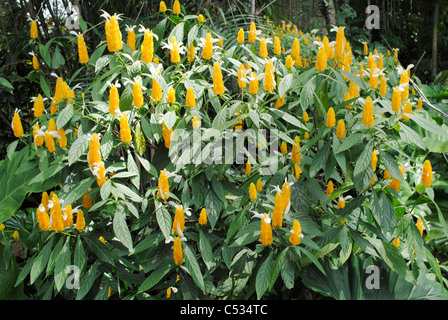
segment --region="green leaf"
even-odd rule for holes
[[[96,61],[95,66],[95,73],[97,73],[104,68],[110,63],[112,55],[106,55],[101,57]]]
[[[200,228],[199,233],[199,248],[201,255],[202,258],[208,269],[210,269],[213,265],[212,261],[213,259],[212,247],[209,241],[202,230]]]
[[[386,234],[388,230],[393,233],[396,223],[396,216],[395,209],[391,201],[385,192],[379,192],[379,195],[372,191],[372,201],[371,199],[372,207],[372,213],[379,226],[381,227],[383,234]]]
[[[89,145],[89,140],[87,135],[81,135],[73,142],[69,150],[68,155],[68,165],[70,166],[79,159],[79,157],[85,153]]]
[[[448,133],[444,130],[442,128],[435,120],[431,119],[426,119],[416,114],[406,114],[409,118],[415,122],[421,127],[426,130],[441,136],[445,138],[448,138]]]
[[[337,154],[341,152],[349,149],[355,145],[359,144],[362,140],[364,136],[364,134],[358,133],[354,133],[350,135],[343,139],[341,144],[337,150],[335,150],[335,154]]]
[[[21,150],[12,154],[11,158],[7,158],[0,162],[0,172],[2,173],[0,176],[0,223],[2,223],[11,217],[21,206],[27,194],[31,189],[32,185],[28,182],[38,174],[39,170],[35,161],[30,161],[26,155],[30,147],[26,147]],[[17,173],[21,167],[28,169],[18,174]]]
[[[415,131],[414,130],[403,123],[400,122],[400,136],[403,141],[409,144],[414,144],[419,147],[425,150],[426,148],[425,144],[421,136]]]
[[[202,291],[205,291],[204,278],[202,274],[201,273],[199,265],[196,256],[195,252],[185,243],[184,242],[183,250],[185,262],[185,266],[188,271],[196,284]]]
[[[279,87],[278,86],[279,94],[280,99],[291,87],[294,77],[293,73],[289,73],[291,74],[288,74],[280,80]]]
[[[244,246],[260,239],[260,221],[256,221],[250,223],[242,228],[235,236],[235,241],[228,247],[231,247]]]
[[[43,74],[40,74],[40,85],[42,90],[46,97],[50,98],[51,97],[51,93],[50,88]]]
[[[384,151],[381,150],[379,154],[381,159],[381,161],[389,172],[391,176],[391,177],[395,178],[401,182],[403,178],[402,177],[399,167],[394,159]]]
[[[133,246],[131,234],[128,227],[126,220],[126,215],[123,206],[117,206],[117,210],[115,212],[113,220],[113,229],[116,236],[121,243],[131,251],[133,250]]]
[[[80,271],[82,271],[86,263],[86,255],[81,238],[82,237],[78,237],[76,244],[74,256],[74,264],[78,267]]]
[[[57,69],[62,65],[66,62],[65,61],[64,57],[61,53],[59,49],[59,46],[56,46],[55,52],[54,52],[51,65],[53,69]]]
[[[61,110],[56,120],[56,125],[58,129],[59,129],[65,126],[71,119],[74,113],[73,104],[67,104],[65,108]]]
[[[6,79],[2,77],[0,77],[0,86],[3,86],[10,89],[14,90],[14,88],[10,82]]]
[[[173,259],[167,258],[160,263],[145,280],[141,285],[138,290],[139,294],[140,293],[144,292],[150,289],[160,282],[160,281],[166,274],[170,272],[173,267],[174,263],[173,264]]]
[[[54,273],[55,273],[54,278],[55,286],[57,291],[60,291],[62,288],[68,275],[66,268],[71,265],[70,241],[70,237],[67,237],[67,238],[64,245],[57,258]]]
[[[169,239],[171,234],[172,224],[172,219],[166,207],[161,204],[160,203],[160,207],[156,210],[156,219],[161,231],[165,237],[165,239]]]
[[[142,200],[140,196],[138,194],[128,187],[124,185],[119,183],[115,183],[115,186],[126,196],[130,199],[135,202],[141,202]]]
[[[272,270],[269,283],[269,291],[273,289],[272,288],[274,285],[279,275],[283,265],[285,257],[289,248],[290,247],[286,247],[280,254],[277,258],[273,264]]]
[[[80,280],[80,287],[77,293],[76,300],[80,300],[86,296],[92,287],[95,281],[97,274],[99,261],[95,261],[91,267],[89,269],[86,274],[83,275]]]
[[[313,264],[325,275],[326,275],[325,271],[321,264],[313,253],[304,248],[299,246],[298,248],[297,246],[295,247],[296,251],[298,251],[304,253]]]
[[[375,248],[383,260],[393,271],[397,273],[405,280],[409,282],[413,282],[415,281],[414,277],[409,269],[406,264],[406,262],[399,252],[397,248],[388,243],[376,238],[368,238],[368,240]]]
[[[255,287],[256,292],[257,296],[257,299],[260,299],[264,294],[268,288],[269,287],[272,270],[274,267],[273,255],[272,250],[269,255],[262,264],[258,271],[256,276]]]
[[[313,160],[310,167],[309,172],[310,177],[314,177],[325,165],[331,152],[331,141],[327,141],[327,143],[321,148],[320,149],[313,158]]]
[[[45,268],[47,266],[48,260],[49,260],[51,251],[53,247],[53,242],[54,238],[51,238],[50,240],[44,247],[40,252],[32,266],[30,276],[30,284],[33,284]]]
[[[197,35],[199,30],[199,25],[195,24],[190,30],[188,34],[187,41],[187,47],[188,49],[193,42],[193,41],[197,39]]]
[[[223,204],[216,194],[212,188],[208,189],[205,197],[204,204],[207,212],[208,220],[210,223],[212,229],[214,228],[217,221],[219,217],[220,212],[223,206]]]
[[[367,143],[363,151],[358,158],[355,165],[354,172],[354,176],[356,176],[367,169],[371,164],[371,159],[373,150],[372,143],[370,142],[368,143]]]
[[[60,196],[59,198],[65,200],[63,201],[67,204],[71,204],[80,199],[84,193],[88,190],[94,181],[96,181],[94,177],[90,177],[83,180],[76,184],[72,184],[72,189],[67,193]]]
[[[316,88],[316,76],[314,76],[304,85],[300,95],[300,102],[303,110],[306,110],[312,103],[314,99],[314,92]]]

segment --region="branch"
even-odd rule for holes
[[[448,119],[448,114],[443,111],[432,104],[430,103],[428,99],[422,91],[411,78],[410,81],[412,84],[414,88],[416,88],[417,91],[427,105],[438,112],[444,117]]]

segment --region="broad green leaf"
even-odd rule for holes
[[[79,159],[80,156],[86,153],[86,151],[89,145],[89,140],[87,135],[81,135],[73,142],[69,150],[68,155],[68,165],[70,166]]]
[[[209,270],[213,264],[212,263],[213,258],[212,247],[209,241],[203,231],[200,228],[199,233],[199,248],[201,255],[202,259],[206,265]]]
[[[74,113],[73,104],[67,104],[65,108],[61,110],[56,120],[56,125],[58,129],[63,128],[71,119]]]
[[[395,178],[401,182],[403,178],[399,169],[399,167],[394,159],[384,151],[382,149],[379,154],[381,161],[389,172],[391,176],[391,177]]]
[[[49,241],[40,252],[32,266],[30,276],[30,284],[33,284],[45,268],[47,265],[53,246],[53,242],[54,238],[53,238],[49,240]]]
[[[205,291],[204,279],[200,269],[196,255],[194,251],[190,247],[190,246],[185,243],[183,245],[183,250],[185,262],[185,266],[188,271],[196,284],[202,291]]]
[[[66,279],[68,275],[66,268],[70,266],[71,264],[70,241],[70,237],[67,237],[66,241],[59,254],[56,260],[56,263],[54,271],[54,279],[56,290],[60,291],[64,285]]]
[[[117,210],[115,212],[113,220],[113,229],[116,236],[121,243],[131,251],[133,250],[133,246],[131,232],[130,234],[129,228],[126,221],[126,215],[124,209],[125,208],[121,206],[117,206]]]
[[[272,272],[272,270],[274,267],[273,255],[272,250],[269,255],[262,264],[258,271],[256,276],[255,287],[256,292],[257,296],[257,299],[260,299],[264,294],[268,288],[270,283],[270,279]]]
[[[171,234],[172,224],[172,219],[170,214],[167,209],[164,205],[160,204],[160,207],[156,209],[156,219],[161,231],[165,237],[165,239],[169,239]]]
[[[372,143],[370,142],[368,143],[367,143],[363,151],[358,158],[355,165],[354,172],[354,176],[356,176],[367,169],[371,164],[371,159],[373,150]]]

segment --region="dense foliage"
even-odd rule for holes
[[[409,77],[411,67],[400,65],[399,51],[364,45],[362,54],[354,54],[343,27],[335,27],[328,36],[303,32],[290,23],[277,24],[267,19],[242,20],[238,29],[211,23],[207,13],[192,15],[176,0],[175,5],[150,16],[158,23],[150,29],[118,14],[101,13],[101,24],[80,23],[81,30],[58,39],[60,45],[72,48],[71,56],[47,50],[51,43],[40,43],[33,21],[30,25],[30,44],[37,60],[31,72],[39,92],[29,116],[17,111],[11,121],[16,140],[7,147],[7,157],[0,163],[2,174],[0,186],[0,219],[1,227],[0,284],[2,298],[63,299],[303,299],[323,295],[338,299],[396,298],[401,299],[446,298],[445,267],[425,241],[430,219],[437,221],[442,241],[448,236],[448,228],[432,187],[446,178],[430,152],[444,153],[427,141],[448,138],[447,126],[432,111],[419,79]],[[369,266],[377,266],[382,277],[379,289],[366,287]],[[67,78],[62,61],[70,61],[79,68]],[[99,36],[101,41],[89,47],[89,36]],[[47,77],[42,70],[52,70],[56,75]]]

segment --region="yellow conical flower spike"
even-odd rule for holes
[[[238,70],[238,82],[239,88],[245,88],[247,84],[246,81],[243,80],[246,79],[245,74],[246,74],[246,70],[243,63],[241,63]]]
[[[106,42],[107,40],[108,50],[111,52],[115,52],[121,49],[122,49],[122,37],[121,32],[119,26],[118,19],[116,15],[114,15],[110,17],[110,18],[106,20],[105,24]]]
[[[282,195],[283,212],[286,214],[289,212],[291,195],[290,189],[290,185],[286,180],[283,185],[281,191],[282,191],[281,195]]]
[[[284,140],[281,144],[280,149],[282,153],[282,154],[286,154],[288,152],[287,145],[285,141]]]
[[[49,152],[52,153],[55,151],[55,144],[53,135],[46,131],[44,134],[44,136],[45,144]]]
[[[242,44],[244,42],[245,38],[244,30],[241,27],[238,32],[237,41],[238,43]]]
[[[160,101],[162,97],[162,89],[158,82],[157,82],[156,78],[153,78],[153,82],[151,98],[155,100],[156,101]]]
[[[192,88],[190,86],[187,90],[186,99],[186,106],[192,108],[190,107],[194,107],[196,104],[194,92]]]
[[[334,127],[334,126],[336,122],[335,113],[333,108],[331,107],[330,107],[327,113],[326,120],[326,126],[330,128]]]
[[[46,231],[50,229],[50,218],[45,208],[41,203],[38,208],[36,213],[37,219],[37,221],[41,230]]]
[[[341,139],[345,138],[346,134],[345,123],[343,119],[340,119],[337,126],[336,133],[337,138],[341,140]]]
[[[201,14],[199,14],[197,19],[199,23],[203,23],[205,21],[205,17]]]
[[[316,69],[321,72],[325,70],[327,67],[327,56],[326,52],[325,47],[321,46],[319,50],[317,55],[316,62]]]
[[[299,245],[301,242],[301,238],[303,237],[301,225],[297,219],[295,219],[293,223],[293,228],[292,226],[291,234],[289,238],[290,243],[294,246]]]
[[[365,104],[363,108],[362,118],[362,122],[364,126],[369,126],[367,127],[373,126],[374,122],[373,109],[373,101],[371,97],[370,96],[365,99]]]
[[[85,42],[83,35],[79,34],[77,40],[78,49],[79,63],[82,64],[86,64],[89,62],[89,58]]]
[[[249,93],[253,94],[254,95],[258,93],[259,89],[259,83],[257,75],[253,72],[250,73],[249,82],[249,90],[248,88]]]
[[[176,99],[176,93],[175,89],[171,87],[168,91],[167,98],[167,102],[171,104],[175,103]]]
[[[42,146],[44,141],[44,137],[40,134],[39,134],[41,130],[40,131],[39,125],[37,122],[34,126],[33,124],[33,140],[37,147],[38,147]]]
[[[144,33],[144,35],[143,40],[141,45],[142,59],[143,62],[148,63],[152,62],[153,58],[154,51],[153,32],[147,29],[146,29]]]
[[[326,195],[329,196],[334,190],[334,186],[332,181],[331,179],[328,183],[326,191]]]
[[[13,131],[15,137],[18,138],[22,137],[24,135],[24,131],[22,125],[18,111],[17,109],[13,116],[12,125],[11,124]]]
[[[62,216],[62,210],[60,206],[59,200],[56,194],[53,194],[52,199],[51,197],[52,206],[50,209],[51,229],[54,231],[58,232],[63,231],[64,228]]]
[[[135,51],[136,49],[136,37],[135,32],[133,27],[127,29],[127,42],[126,44],[130,47],[132,51]]]
[[[275,36],[274,39],[274,54],[276,55],[280,55],[282,50],[281,49],[281,41],[279,37],[277,36]]]
[[[309,121],[309,116],[307,112],[305,111],[302,116],[302,120],[306,123],[310,122]]]
[[[249,196],[251,200],[253,200],[257,199],[257,191],[254,183],[251,183],[249,187]]]
[[[384,97],[386,95],[387,91],[387,81],[385,76],[383,74],[380,78],[380,95]]]
[[[254,22],[252,21],[250,25],[249,33],[248,37],[248,41],[251,43],[255,43],[256,37],[256,27]]]
[[[64,207],[62,212],[63,214],[63,223],[64,227],[70,227],[73,225],[73,221],[72,206],[70,205],[68,205]]]
[[[260,41],[259,54],[262,59],[266,58],[268,55],[267,43],[265,38],[262,38]]]
[[[258,179],[256,184],[256,188],[257,192],[261,192],[262,190],[263,184],[261,180],[262,179]]]
[[[179,233],[184,231],[185,225],[185,220],[184,209],[182,205],[178,205],[176,208],[172,227],[172,231],[179,234]]]
[[[301,160],[301,153],[299,152],[301,147],[300,144],[300,139],[297,135],[294,139],[295,144],[292,146],[291,159],[294,164],[300,164]]]
[[[173,36],[171,39],[172,50],[170,50],[170,60],[172,63],[176,63],[180,62],[180,58],[179,47],[176,38]]]
[[[297,66],[302,67],[302,61],[300,55],[300,46],[299,39],[297,38],[294,39],[292,50],[291,53],[292,58],[294,58],[295,64]]]
[[[169,129],[168,128],[165,123],[166,122],[162,122],[162,135],[164,140],[165,146],[165,147],[169,149],[170,148],[171,138],[173,132],[173,128]]]
[[[38,31],[37,22],[36,20],[32,20],[31,23],[30,33],[30,37],[33,39],[36,39],[38,36]]]
[[[175,1],[173,5],[173,14],[178,15],[181,13],[181,9],[179,0],[175,0]]]
[[[294,166],[294,173],[295,177],[297,180],[300,179],[300,176],[302,172],[302,170],[296,163]]]
[[[423,105],[422,100],[420,97],[418,100],[416,109],[422,109]]]
[[[421,235],[422,237],[423,235],[424,225],[422,219],[420,218],[418,218],[416,225],[416,226],[419,231]]]
[[[15,239],[15,240],[19,239],[20,236],[18,231],[16,229],[13,234],[13,239]]]
[[[205,39],[205,45],[202,54],[203,59],[209,60],[212,58],[213,54],[213,47],[212,36],[210,32],[208,32]]]
[[[250,161],[248,158],[245,169],[245,173],[246,175],[250,175],[252,168],[252,166]]]
[[[220,63],[216,61],[214,64],[213,69],[213,91],[215,95],[222,95],[224,92],[224,88],[222,72],[221,70]]]
[[[109,94],[109,113],[114,114],[118,114],[116,113],[120,111],[119,106],[119,95],[117,87],[115,85],[110,89]]]
[[[34,115],[36,118],[40,118],[42,116],[45,109],[45,108],[41,94],[38,94],[33,103]]]
[[[345,206],[345,202],[347,201],[343,198],[341,197],[340,196],[338,200],[338,204],[337,208],[340,209],[344,208]]]
[[[169,193],[168,195],[169,190],[168,175],[168,173],[166,169],[164,169],[160,174],[160,176],[158,182],[158,196],[160,199],[167,200],[169,197]]]
[[[412,112],[412,106],[410,101],[408,100],[404,103],[403,108],[403,110],[402,119],[406,121],[410,119],[409,117],[404,114],[411,114]]]
[[[82,231],[85,227],[85,218],[82,210],[80,208],[77,213],[76,224],[76,228],[78,231]]]
[[[83,195],[82,198],[82,204],[84,208],[88,210],[89,209],[92,207],[92,196],[91,194],[87,195],[89,191],[88,189]]]
[[[132,135],[130,130],[129,125],[126,114],[124,113],[123,112],[120,118],[120,137],[123,142],[128,143],[132,141]]]
[[[372,152],[371,161],[371,163],[373,171],[374,172],[376,171],[377,163],[378,159],[377,154],[378,153],[377,150],[374,149]]]
[[[58,140],[59,146],[61,149],[65,149],[67,145],[67,139],[64,128],[59,128],[61,129],[57,130],[57,133],[59,136]]]
[[[400,243],[399,237],[397,237],[393,242],[393,246],[395,247],[399,247]]]
[[[425,160],[423,168],[422,178],[422,182],[425,187],[430,187],[433,179],[432,167],[430,162],[429,160]]]
[[[141,84],[137,81],[135,81],[133,87],[132,95],[133,97],[133,101],[134,107],[139,108],[143,106],[143,94]]]
[[[196,129],[200,128],[201,124],[201,121],[196,117],[198,116],[194,116],[192,120],[192,126],[195,130]]]
[[[271,224],[271,220],[267,214],[263,214],[263,216],[261,219],[260,239],[261,242],[263,246],[271,245],[273,241],[272,230]]]
[[[275,75],[274,68],[273,64],[271,60],[268,60],[265,65],[264,84],[264,88],[267,92],[271,92],[274,90],[275,86]]]
[[[168,10],[167,9],[166,5],[164,1],[161,1],[159,5],[159,12],[164,13]]]
[[[397,112],[400,110],[401,106],[401,94],[398,88],[399,87],[394,87],[392,96],[392,100],[391,104],[392,108],[392,111]]]
[[[173,251],[173,256],[175,264],[178,266],[182,265],[183,261],[183,253],[181,240],[180,240],[179,236],[176,236],[174,240]]]
[[[207,223],[207,213],[205,208],[203,208],[200,213],[199,220],[200,221],[198,221],[200,225],[206,225]]]
[[[277,192],[275,197],[274,200],[274,205],[272,217],[272,226],[273,228],[280,227],[282,226],[283,218],[283,209],[284,207],[283,202],[283,198],[281,193]]]
[[[195,57],[195,48],[193,43],[192,42],[188,49],[187,54],[187,61],[190,62],[190,63],[194,61]]]
[[[291,55],[287,55],[289,56],[286,56],[285,65],[285,67],[289,69],[293,67],[294,63],[295,63],[294,60]]]
[[[34,55],[32,59],[33,68],[34,70],[38,70],[40,66],[39,67],[39,63],[37,57]]]

